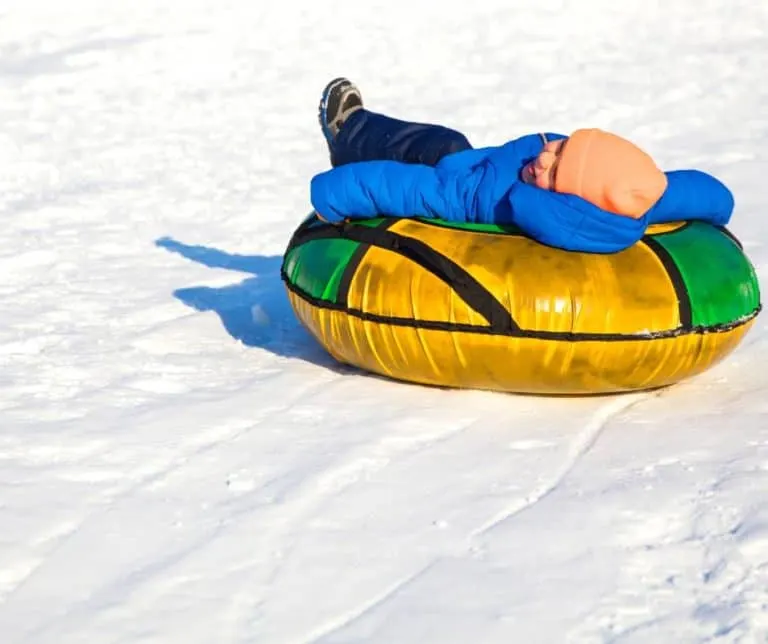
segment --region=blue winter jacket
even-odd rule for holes
[[[606,253],[617,252],[636,243],[650,224],[684,220],[701,220],[724,226],[730,219],[734,204],[732,194],[719,180],[699,170],[667,171],[668,185],[663,195],[643,217],[635,219],[610,213],[575,195],[557,193],[523,183],[520,177],[521,168],[539,154],[543,145],[540,135],[532,134],[513,140],[501,146],[462,151],[444,157],[435,167],[391,161],[370,161],[343,165],[315,176],[311,183],[311,199],[314,209],[333,224],[347,218],[370,218],[380,216],[437,218],[457,222],[513,224],[541,243],[567,250]],[[546,133],[548,141],[565,138],[562,134]]]

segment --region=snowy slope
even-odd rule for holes
[[[733,224],[764,281],[768,267],[768,111],[768,4],[762,0],[623,0],[439,3],[418,0],[282,2],[134,0],[130,2],[7,0],[0,6],[0,456],[0,640],[4,643],[259,643],[768,642],[768,335],[763,315],[732,358],[696,379],[654,394],[555,400],[397,384],[335,365],[295,322],[279,279],[280,256],[294,227],[308,210],[308,180],[329,163],[315,120],[318,93],[328,79],[343,73],[358,81],[370,107],[409,119],[438,121],[463,129],[477,146],[544,129],[567,132],[584,125],[610,128],[642,143],[666,169],[697,167],[716,174],[734,190],[738,204]]]

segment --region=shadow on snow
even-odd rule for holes
[[[280,275],[282,256],[245,255],[231,254],[224,251],[204,246],[191,246],[167,237],[156,240],[156,245],[207,267],[232,270],[253,275],[238,284],[216,287],[201,286],[178,289],[172,294],[186,305],[202,312],[213,311],[218,315],[225,329],[232,337],[248,346],[262,348],[280,356],[299,359],[346,373],[354,370],[338,363],[324,350],[296,319],[288,299]]]

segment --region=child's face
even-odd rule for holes
[[[523,167],[521,174],[522,179],[525,183],[535,185],[543,189],[550,190],[554,189],[556,175],[561,153],[567,139],[562,139],[548,142],[544,145],[542,150],[536,158]]]

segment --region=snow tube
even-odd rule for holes
[[[640,242],[619,253],[607,255],[568,252],[541,245],[514,228],[475,224],[458,225],[434,220],[381,218],[330,226],[311,214],[294,233],[284,257],[281,271],[295,315],[328,352],[339,361],[395,379],[430,385],[544,394],[591,394],[659,388],[703,371],[730,353],[740,342],[761,309],[758,279],[738,240],[726,229],[695,221],[653,226]]]

